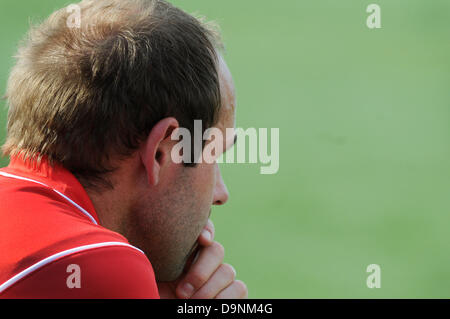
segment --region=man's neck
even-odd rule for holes
[[[102,226],[113,231],[123,234],[124,221],[125,221],[132,205],[135,195],[133,191],[136,181],[131,173],[135,167],[134,161],[131,158],[120,163],[119,168],[108,176],[108,177],[114,187],[106,189],[98,191],[99,190],[86,189],[87,192],[94,206],[101,225]]]

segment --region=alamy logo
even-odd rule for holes
[[[379,5],[375,4],[371,4],[367,7],[366,12],[370,14],[366,21],[367,27],[370,29],[377,29],[381,28],[381,9]]]
[[[81,270],[79,265],[75,264],[71,264],[67,266],[66,271],[68,273],[72,273],[67,277],[66,281],[66,284],[69,289],[77,288],[81,288]]]
[[[71,4],[66,8],[66,12],[70,14],[67,19],[66,24],[68,28],[80,28],[81,26],[81,10],[80,6],[75,4]]]
[[[269,128],[249,128],[245,130],[241,128],[226,128],[225,132],[215,127],[209,128],[203,132],[202,124],[202,120],[195,120],[194,124],[193,137],[190,130],[186,128],[178,128],[173,131],[170,138],[175,141],[179,141],[173,148],[171,154],[172,161],[178,164],[183,163],[225,163],[229,164],[236,163],[260,163],[265,164],[260,167],[260,174],[276,174],[279,169],[279,128],[271,128],[269,137]],[[231,145],[233,140],[236,140],[236,151],[232,147],[224,154],[224,145]]]
[[[373,288],[381,288],[381,267],[376,264],[372,264],[367,267],[366,271],[367,273],[371,273],[367,278],[366,283],[368,288],[372,289]]]

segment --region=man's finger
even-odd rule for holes
[[[224,256],[224,249],[222,245],[214,241],[210,246],[202,248],[199,253],[198,258],[194,262],[183,279],[182,279],[177,287],[177,294],[181,298],[189,298],[206,283],[222,263]]]
[[[208,221],[201,233],[198,239],[198,243],[202,246],[208,246],[212,244],[214,239],[215,231],[214,225],[212,221],[209,218]]]
[[[219,293],[216,297],[216,299],[244,299],[248,298],[248,290],[246,284],[239,280],[236,280],[229,286]]]
[[[236,276],[236,272],[232,266],[228,264],[222,264],[216,271],[208,281],[208,282],[201,287],[191,298],[194,299],[209,299],[213,298],[219,294],[223,290],[233,283]]]

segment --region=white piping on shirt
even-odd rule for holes
[[[0,172],[0,175],[6,177],[33,182],[50,189],[68,201],[90,219],[94,224],[98,225],[98,224],[94,217],[88,212],[83,208],[68,197],[55,189],[41,182],[31,179],[20,176],[15,175],[4,172]]]
[[[143,251],[138,248],[126,243],[120,242],[102,242],[104,243],[99,243],[81,246],[70,249],[57,253],[42,260],[36,263],[17,274],[2,284],[0,286],[0,293],[14,284],[24,277],[42,267],[54,261],[59,258],[75,253],[86,250],[96,248],[110,246],[124,246],[132,248],[140,252],[145,255]],[[59,195],[65,199],[73,205],[91,220],[94,224],[98,225],[95,219],[84,209],[68,197],[60,192],[41,182],[31,179],[3,172],[0,172],[0,175],[6,177],[32,182],[43,186],[52,190]]]
[[[40,268],[58,259],[69,255],[75,253],[87,250],[101,247],[118,246],[123,246],[132,248],[139,251],[144,255],[143,251],[133,246],[126,243],[120,242],[104,242],[100,243],[87,245],[77,247],[60,252],[50,256],[36,263],[17,274],[2,284],[0,286],[0,293],[1,293],[8,288],[13,285],[21,279]]]

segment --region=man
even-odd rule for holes
[[[57,11],[38,27],[33,29],[19,51],[17,61],[10,75],[6,94],[9,105],[7,139],[2,151],[11,157],[10,165],[0,171],[0,298],[246,298],[247,289],[244,283],[236,279],[233,267],[223,263],[224,251],[220,244],[213,241],[214,227],[209,218],[212,206],[227,203],[228,194],[216,162],[178,163],[172,160],[171,152],[178,141],[172,139],[172,133],[181,127],[193,130],[194,120],[201,120],[204,129],[214,127],[224,131],[235,126],[235,94],[231,74],[220,53],[220,41],[213,27],[160,0],[96,0],[80,2],[80,24],[76,27],[68,27],[69,13],[64,9]],[[215,156],[233,145],[233,138],[227,137]]]

